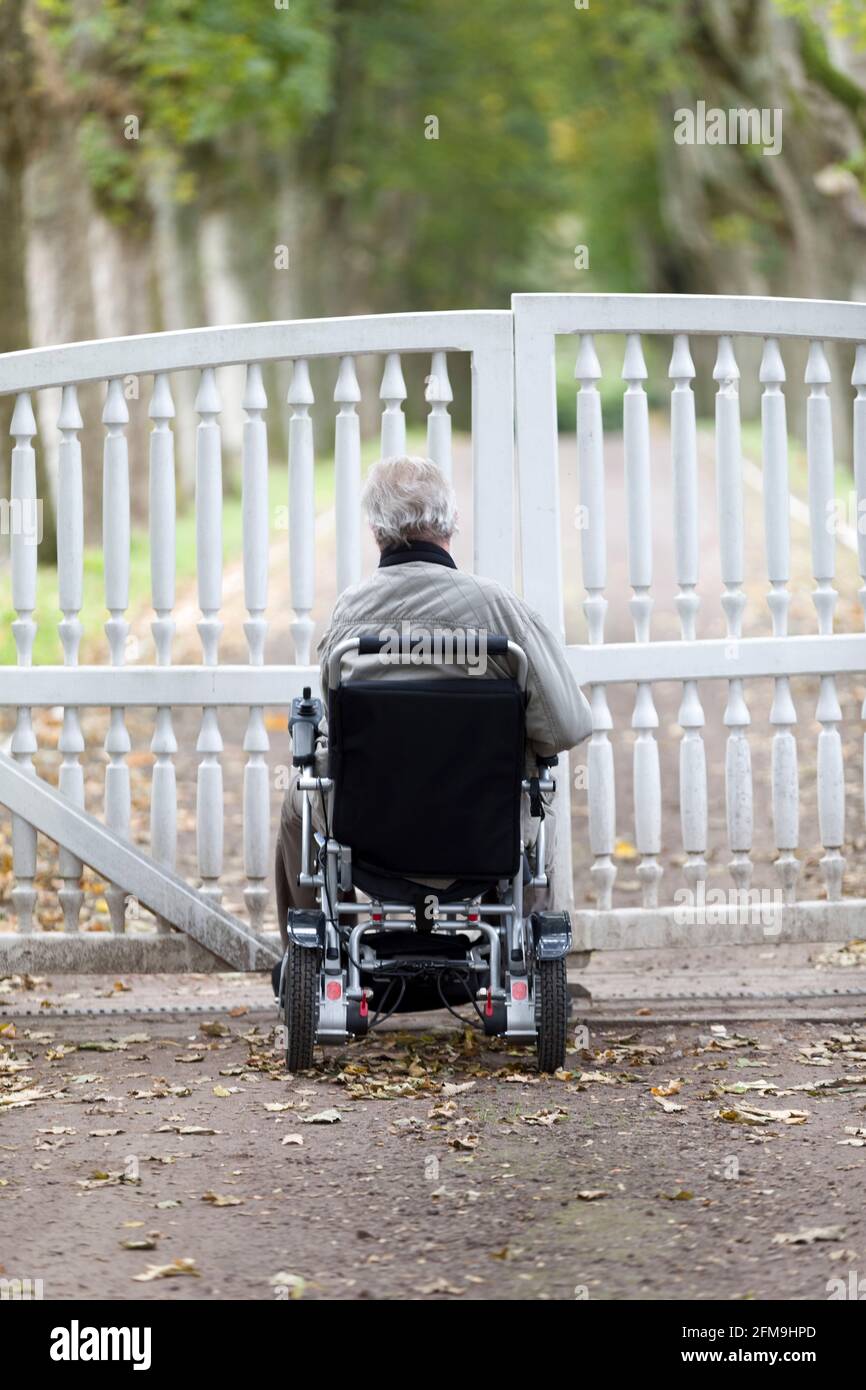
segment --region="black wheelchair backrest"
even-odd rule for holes
[[[329,769],[335,785],[332,834],[351,849],[354,865],[415,879],[508,879],[517,872],[520,856],[520,818],[525,749],[525,694],[512,678],[474,676],[425,678],[420,675],[406,679],[355,679],[331,688],[329,699]]]

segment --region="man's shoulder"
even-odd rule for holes
[[[522,599],[500,581],[464,570],[420,564],[407,565],[375,570],[371,576],[343,591],[332,613],[331,627],[339,627],[385,616],[407,616],[422,620],[426,617],[451,618],[492,626],[523,627],[532,617]]]

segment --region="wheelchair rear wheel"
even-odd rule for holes
[[[566,1052],[568,1003],[566,962],[564,958],[536,961],[537,1017],[537,1050],[539,1070],[552,1073],[564,1066]]]
[[[289,1072],[310,1069],[313,1064],[313,1052],[316,1033],[318,988],[318,950],[301,947],[289,941],[285,979],[284,1017],[287,1032],[286,1063]]]

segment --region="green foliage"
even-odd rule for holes
[[[96,196],[111,215],[127,216],[146,201],[148,171],[154,162],[173,167],[175,198],[225,200],[241,185],[265,197],[289,162],[302,169],[323,202],[330,234],[342,240],[350,266],[376,266],[377,307],[503,304],[514,287],[586,288],[586,275],[575,278],[572,227],[590,244],[592,270],[613,287],[632,284],[641,267],[642,239],[658,226],[656,155],[658,95],[670,85],[688,8],[684,0],[575,9],[562,1],[438,0],[435,7],[417,0],[379,7],[368,0],[294,0],[280,10],[269,0],[97,0],[34,0],[35,13],[58,60],[46,83],[60,74],[69,91],[47,95],[78,106],[81,154]],[[140,121],[140,142],[124,139],[123,121],[131,113]],[[438,139],[424,138],[429,116],[439,121]]]
[[[102,0],[86,7],[74,0],[35,0],[35,15],[60,62],[42,77],[47,86],[61,73],[67,92],[45,91],[46,98],[78,107],[81,152],[95,192],[110,211],[122,211],[144,194],[149,163],[169,160],[178,167],[179,192],[188,197],[190,172],[221,166],[243,166],[251,141],[267,149],[278,149],[307,122],[325,110],[331,95],[329,80],[331,52],[329,6],[312,0],[291,0],[290,12],[258,0],[146,0]],[[139,119],[141,152],[124,135],[124,120],[131,114]]]

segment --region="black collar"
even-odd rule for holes
[[[458,568],[451,555],[441,546],[431,541],[416,540],[405,544],[391,546],[382,551],[379,567],[388,567],[408,562],[421,561],[445,566],[454,569]]]

